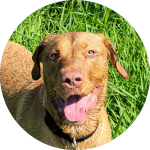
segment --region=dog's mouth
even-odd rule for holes
[[[77,123],[78,122],[84,122],[84,124],[87,120],[88,116],[88,112],[91,110],[95,109],[97,103],[97,99],[99,90],[99,87],[95,87],[93,91],[86,96],[77,95],[73,95],[69,96],[66,100],[62,99],[59,95],[57,98],[58,100],[58,106],[59,110],[64,112],[65,116],[66,117],[68,121]]]

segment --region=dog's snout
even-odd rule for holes
[[[68,88],[75,88],[79,87],[82,83],[84,79],[84,77],[82,73],[78,71],[73,71],[71,72],[67,72],[63,74],[62,79],[62,83]]]

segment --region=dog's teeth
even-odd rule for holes
[[[90,94],[92,93],[88,94],[88,97],[92,95]]]

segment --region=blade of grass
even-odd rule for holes
[[[122,111],[121,111],[119,120],[115,130],[115,135],[113,136],[116,136],[112,138],[118,137],[117,136],[118,132],[123,118],[124,110],[126,109],[122,109]]]
[[[107,8],[106,10],[104,23],[106,27],[106,24],[108,20],[111,10],[112,9]]]
[[[40,41],[34,38],[23,34],[16,30],[14,32],[18,33],[18,34],[22,35],[22,36],[35,41],[40,42]]]
[[[61,16],[60,22],[60,26],[61,26],[64,18],[64,14],[65,8],[67,1],[66,2],[65,0],[64,5]]]

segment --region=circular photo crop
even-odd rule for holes
[[[100,146],[109,142],[117,137],[127,130],[129,126],[133,123],[141,111],[146,99],[149,89],[150,69],[147,54],[144,46],[139,36],[132,26],[124,18],[114,11],[102,5],[87,1],[74,0],[70,1],[62,1],[48,5],[36,11],[29,16],[15,29],[6,46],[1,60],[0,77],[2,91],[4,99],[9,110],[16,121],[25,131],[38,140],[46,144],[57,148],[79,150],[89,149]]]

